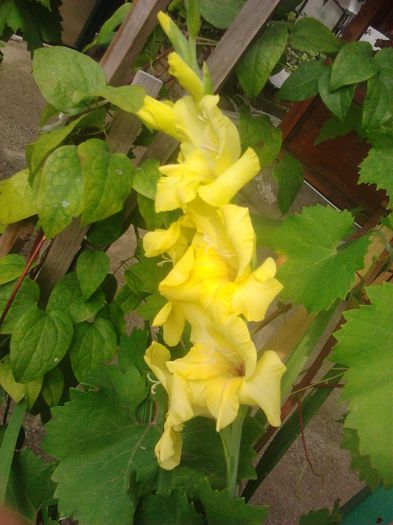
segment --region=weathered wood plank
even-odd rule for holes
[[[224,82],[242,55],[255,37],[268,21],[280,0],[248,0],[243,7],[216,47],[214,51],[206,61],[212,76],[214,90],[217,90]]]
[[[17,244],[19,239],[26,241],[30,237],[33,232],[34,228],[34,221],[30,219],[28,219],[12,224],[8,225],[5,231],[0,237],[0,257],[4,256],[13,250],[17,249],[16,243]]]
[[[165,10],[170,0],[139,0],[135,5],[118,31],[102,59],[101,64],[106,74],[109,83],[114,86],[117,86],[129,83],[132,77],[132,73],[131,66],[135,58],[139,54],[157,23],[157,13],[161,10]]]
[[[116,115],[111,123],[108,133],[108,142],[111,151],[121,153],[127,154],[135,140],[141,127],[140,119],[131,114],[120,110]],[[148,94],[153,97],[157,97],[162,85],[162,81],[159,79],[143,71],[138,71],[135,76],[132,84],[143,87]]]

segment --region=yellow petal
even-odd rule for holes
[[[225,229],[225,234],[236,256],[237,270],[236,278],[241,279],[244,274],[248,269],[254,255],[256,242],[255,234],[249,213],[248,208],[228,204],[219,209],[222,216]]]
[[[239,133],[234,123],[228,117],[227,118],[217,106],[219,100],[219,96],[207,95],[201,99],[200,105],[203,116],[209,124],[206,129],[204,137],[206,145],[210,145],[210,150],[214,144],[215,154],[212,160],[214,164],[214,170],[216,175],[220,175],[232,165],[240,157],[240,142]]]
[[[207,405],[210,412],[216,419],[216,430],[219,431],[233,422],[237,415],[239,408],[239,400],[238,393],[242,380],[240,377],[224,377],[226,378],[213,379],[209,381],[207,389]]]
[[[177,129],[177,127],[174,110],[174,105],[169,101],[162,102],[157,100],[150,96],[146,95],[142,106],[136,114],[149,128],[162,131],[174,137],[178,140],[181,140],[182,136]]]
[[[185,379],[190,380],[205,380],[224,375],[229,376],[234,372],[234,365],[224,357],[221,353],[214,349],[200,344],[192,347],[185,357],[167,363],[167,367],[170,372],[180,375]]]
[[[179,239],[181,232],[181,228],[180,221],[174,221],[167,230],[162,229],[158,229],[153,232],[149,232],[144,236],[143,241],[143,246],[146,257],[155,257],[167,251],[175,245]]]
[[[190,274],[192,270],[195,258],[194,255],[194,251],[192,247],[190,247],[165,278],[159,285],[159,289],[162,294],[165,295],[165,290],[178,286],[182,284],[186,281]]]
[[[269,423],[273,426],[278,426],[281,424],[280,409],[280,403],[281,395],[280,388],[281,378],[284,373],[286,368],[276,353],[272,351],[265,351],[258,361],[255,372],[249,379],[243,379],[239,394],[240,403],[253,406],[258,405],[266,415]]]
[[[259,268],[240,283],[238,283],[234,291],[232,302],[235,313],[244,315],[248,321],[259,321],[264,318],[269,307],[283,287],[278,280],[274,278],[276,268],[273,258],[268,258]]]
[[[146,351],[144,358],[145,361],[148,366],[153,372],[157,378],[167,391],[169,390],[169,385],[171,380],[170,375],[166,366],[166,362],[171,359],[170,353],[166,347],[162,345],[155,341],[153,341]]]
[[[184,329],[185,323],[185,317],[181,309],[174,304],[170,313],[163,327],[163,335],[165,343],[171,346],[176,346],[179,342]]]
[[[178,426],[183,424],[183,422],[187,421],[193,417],[193,409],[191,405],[189,388],[187,382],[177,374],[173,374],[171,377],[171,381],[169,397],[169,406],[166,420],[166,424],[170,426]]]
[[[191,94],[194,99],[199,100],[203,97],[203,85],[201,80],[198,76],[182,59],[177,53],[172,52],[168,55],[169,73],[175,77],[183,88]]]
[[[163,433],[155,448],[155,453],[160,467],[166,470],[171,470],[180,464],[182,445],[182,436],[181,431],[177,431],[170,427],[164,429]]]
[[[225,172],[212,182],[200,187],[198,192],[202,199],[213,206],[222,206],[228,203],[246,183],[250,181],[260,171],[260,165],[258,157],[252,148],[248,148],[241,158],[229,167]]]

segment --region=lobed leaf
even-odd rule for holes
[[[392,352],[393,340],[391,314],[393,307],[393,285],[388,282],[382,285],[369,287],[365,290],[372,304],[344,313],[346,324],[334,335],[337,341],[332,358],[350,369],[344,374],[345,384],[341,397],[349,403],[349,411],[345,419],[345,428],[356,430],[359,440],[359,455],[369,457],[371,467],[377,471],[385,487],[393,486],[393,457],[392,453],[393,431],[393,412],[391,408],[391,394],[393,387],[393,356]]]

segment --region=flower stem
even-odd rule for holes
[[[221,431],[220,434],[223,446],[226,465],[227,487],[229,495],[233,497],[237,497],[237,488],[238,470],[240,449],[243,424],[244,419],[247,413],[247,407],[243,406],[239,409],[237,417],[233,423]]]

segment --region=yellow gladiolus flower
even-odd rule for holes
[[[264,263],[254,270],[251,265],[255,252],[255,235],[247,209],[233,205],[227,205],[220,208],[214,208],[197,202],[188,209],[190,222],[194,224],[196,232],[191,245],[160,284],[159,291],[173,306],[164,306],[164,312],[160,312],[153,322],[156,325],[164,325],[164,337],[167,344],[172,345],[177,343],[182,331],[179,327],[174,338],[173,328],[165,328],[166,323],[172,324],[175,313],[178,322],[187,304],[202,305],[216,323],[222,323],[231,314],[242,315],[249,321],[261,321],[270,305],[283,287],[275,278],[276,266],[273,258],[267,258]],[[169,235],[169,229],[167,234],[162,233],[163,238]],[[152,242],[151,235],[147,244]],[[164,244],[157,242],[156,246]]]
[[[260,407],[265,413],[270,424],[277,427],[280,423],[280,383],[285,367],[275,352],[267,351],[262,354],[252,372],[247,374],[245,364],[240,358],[235,362],[229,358],[219,349],[201,344],[195,345],[185,357],[172,361],[168,349],[154,341],[147,351],[145,357],[146,362],[167,391],[169,399],[169,406],[164,428],[164,432],[156,447],[156,452],[161,468],[171,469],[178,465],[180,461],[182,443],[180,434],[186,421],[196,416],[206,416],[216,419],[216,430],[219,431],[232,423],[236,417],[241,404]]]

